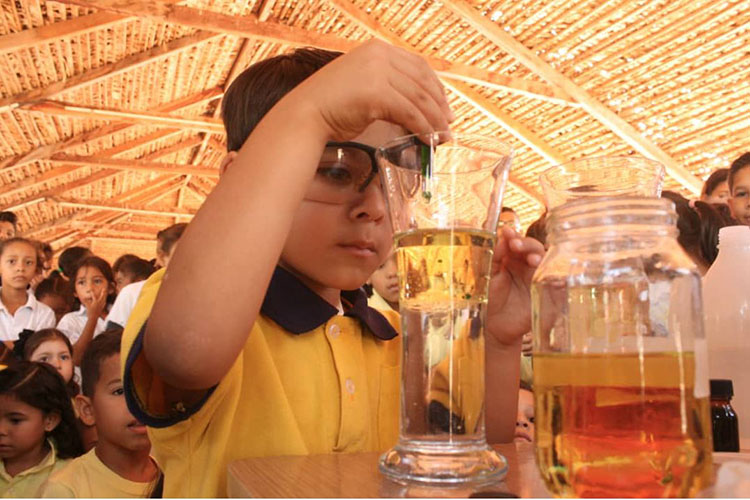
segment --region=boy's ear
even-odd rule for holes
[[[45,414],[43,423],[45,432],[52,432],[57,426],[61,422],[61,418],[60,414],[56,412]]]
[[[229,151],[224,157],[220,165],[220,177],[223,176],[229,167],[234,161],[237,156],[238,152],[236,151]]]
[[[75,403],[78,410],[79,417],[82,422],[87,426],[91,426],[95,425],[95,418],[91,398],[80,394],[75,397]]]

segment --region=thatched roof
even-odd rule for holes
[[[707,174],[750,148],[750,5],[747,0],[497,0],[493,1],[433,0],[257,0],[66,0],[62,3],[42,0],[1,0],[0,33],[0,207],[17,212],[23,233],[52,243],[55,250],[83,242],[110,260],[127,250],[151,257],[155,231],[174,222],[188,220],[214,186],[225,143],[218,111],[223,90],[237,73],[251,63],[302,44],[342,50],[375,35],[425,55],[442,76],[459,119],[453,129],[496,135],[517,149],[505,204],[517,209],[526,225],[542,212],[538,172],[555,163],[588,155],[642,155],[661,160],[668,169],[667,188],[695,195]]]

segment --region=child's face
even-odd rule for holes
[[[42,411],[17,399],[13,396],[2,394],[0,398],[0,459],[22,460],[26,457],[33,458],[38,454],[45,441],[45,432],[53,430],[56,424],[51,426],[50,419],[45,417]]]
[[[742,224],[750,225],[750,167],[745,167],[736,172],[733,182],[732,196],[729,201],[729,205],[731,209],[734,218]]]
[[[124,273],[121,271],[117,271],[115,274],[115,280],[116,290],[118,295],[124,287],[134,282],[134,276],[129,273]]]
[[[361,194],[354,193],[350,201],[341,204],[327,203],[304,199],[297,210],[281,256],[281,263],[301,277],[317,294],[329,290],[352,290],[362,286],[387,256],[392,243],[392,232],[379,179],[377,176]],[[405,133],[400,127],[383,122],[375,122],[353,141],[376,147]]]
[[[726,204],[730,197],[730,192],[728,182],[724,181],[717,185],[711,193],[703,196],[703,201],[708,203],[719,204]]]
[[[0,241],[4,241],[11,238],[15,237],[16,231],[12,223],[5,221],[0,221]]]
[[[59,323],[60,319],[68,312],[68,304],[63,296],[56,293],[47,293],[37,300],[42,303],[50,307],[54,312],[56,318],[56,322]]]
[[[533,442],[535,430],[534,419],[534,407],[533,392],[523,389],[519,390],[517,418],[515,436],[515,441],[524,441]]]
[[[75,294],[84,306],[90,306],[98,295],[99,297],[103,290],[106,295],[110,290],[110,284],[102,272],[97,267],[82,267],[76,272],[75,290]]]
[[[395,252],[393,252],[386,260],[372,275],[370,280],[375,291],[388,302],[393,303],[398,303],[399,299],[399,287],[397,261]]]
[[[37,257],[37,252],[32,246],[22,242],[15,242],[5,247],[0,258],[0,274],[2,277],[2,284],[12,288],[25,290],[36,273]]]
[[[67,384],[73,376],[73,363],[70,351],[65,343],[59,339],[54,339],[43,342],[32,354],[29,360],[47,363],[55,367]]]
[[[120,371],[120,357],[118,353],[101,361],[99,379],[95,385],[91,403],[98,436],[98,442],[118,448],[133,451],[150,450],[150,443],[146,430],[146,426],[137,421],[127,408]]]

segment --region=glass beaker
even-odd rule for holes
[[[634,197],[584,199],[570,202],[551,210],[547,225],[550,248],[532,280],[532,329],[534,336],[535,449],[537,462],[544,481],[552,494],[568,497],[675,497],[695,495],[710,483],[712,469],[712,447],[706,342],[703,329],[700,276],[693,262],[677,243],[676,215],[672,201],[666,199]]]
[[[545,197],[548,211],[571,200],[608,196],[632,196],[659,197],[665,173],[664,168],[659,162],[639,157],[587,157],[549,168],[540,175],[540,181]]]
[[[502,197],[511,161],[511,148],[488,137],[440,133],[402,137],[379,148],[377,158],[393,228],[399,270],[400,306],[403,341],[399,443],[380,458],[379,468],[387,477],[400,482],[415,481],[448,484],[498,479],[506,472],[508,462],[486,444],[484,420],[485,387],[484,382],[484,330],[490,270]]]

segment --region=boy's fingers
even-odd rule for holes
[[[391,62],[395,69],[409,77],[414,83],[420,87],[431,96],[443,113],[446,118],[447,122],[453,121],[455,117],[450,107],[444,87],[437,76],[424,59],[403,49],[398,49],[404,57],[394,57]]]
[[[431,124],[416,105],[400,93],[394,91],[390,100],[391,104],[387,111],[388,115],[383,119],[396,123],[413,132],[419,134],[424,134],[431,133],[435,130]]]
[[[432,97],[421,88],[417,86],[408,78],[401,75],[388,79],[392,88],[412,103],[420,112],[429,123],[433,131],[449,130],[448,122],[446,117]]]

